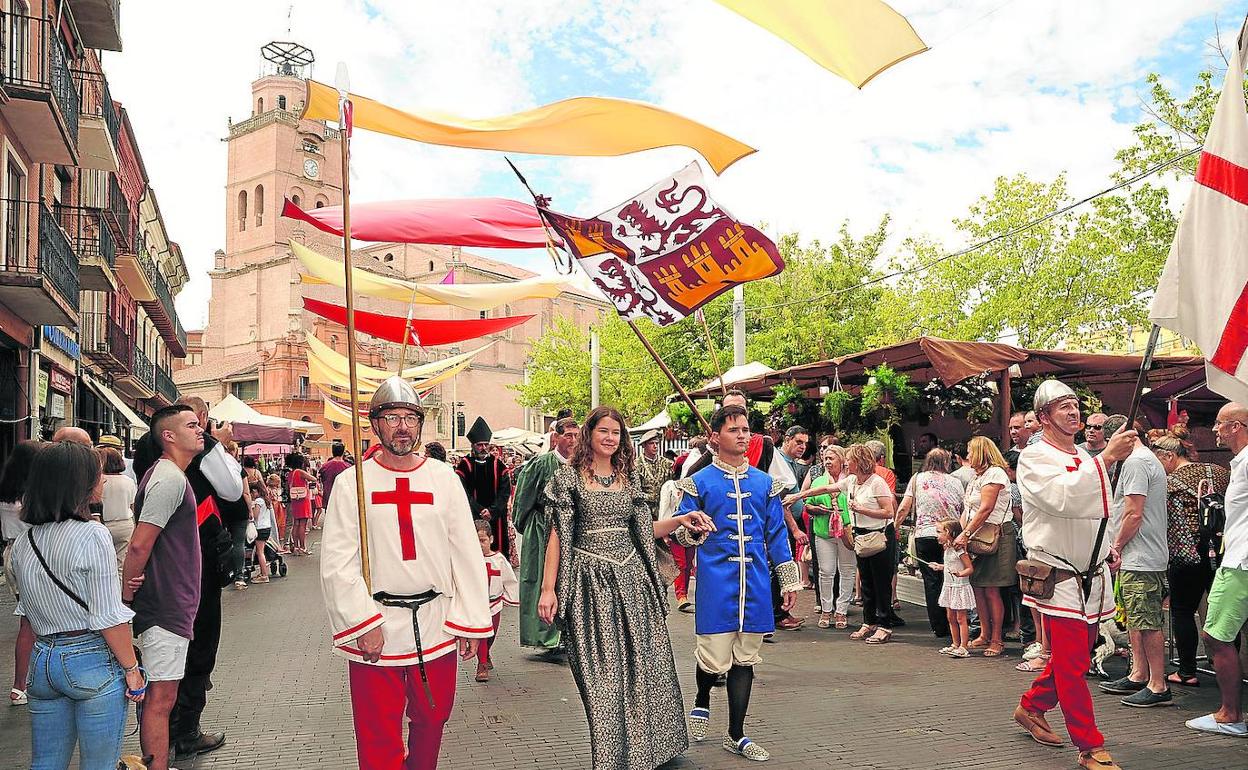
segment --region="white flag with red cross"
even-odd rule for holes
[[[1208,388],[1231,400],[1248,404],[1248,183],[1248,112],[1244,91],[1245,64],[1248,59],[1248,34],[1241,33],[1236,51],[1231,56],[1224,86],[1201,154],[1192,191],[1185,208],[1150,311],[1151,321],[1193,340],[1205,354]]]

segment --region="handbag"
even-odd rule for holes
[[[1215,490],[1212,474],[1206,465],[1206,477],[1198,483],[1196,492],[1198,528],[1198,553],[1208,556],[1215,568],[1219,563],[1226,518],[1224,495]]]
[[[289,492],[289,496],[292,501],[307,499],[308,495],[308,490],[306,486],[295,486],[291,485]]]
[[[1001,528],[999,524],[984,523],[968,538],[968,552],[974,555],[991,555],[997,552],[999,545]]]
[[[887,538],[884,529],[856,533],[853,536],[853,547],[856,555],[860,558],[865,559],[877,555],[887,548]],[[849,496],[854,494],[856,487],[855,482],[847,493],[846,504],[847,509]],[[857,515],[855,511],[854,516],[854,523],[857,524]]]

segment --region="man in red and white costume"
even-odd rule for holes
[[[370,422],[382,449],[363,462],[372,595],[362,575],[355,472],[343,473],[336,479],[325,520],[321,564],[321,580],[336,654],[347,659],[360,770],[424,770],[436,768],[443,730],[454,703],[457,654],[466,660],[476,656],[479,641],[493,634],[487,590],[486,568],[462,484],[450,466],[417,455],[425,412],[416,391],[403,379],[392,376],[377,389],[370,406]],[[405,598],[421,603],[416,609],[383,603]],[[405,711],[410,721],[405,751],[402,728]],[[418,616],[419,636],[414,632],[413,613]]]
[[[1023,500],[1023,536],[1029,558],[1059,569],[1054,595],[1046,600],[1025,596],[1022,602],[1040,611],[1051,646],[1051,659],[1016,707],[1014,718],[1039,744],[1061,746],[1062,742],[1045,720],[1044,713],[1060,705],[1072,741],[1078,750],[1080,767],[1113,770],[1119,767],[1104,748],[1104,739],[1096,725],[1091,696],[1084,677],[1090,667],[1090,652],[1101,620],[1114,615],[1115,605],[1108,565],[1118,558],[1111,548],[1112,532],[1104,534],[1096,554],[1092,554],[1101,522],[1109,518],[1112,495],[1107,465],[1125,459],[1132,450],[1135,431],[1119,431],[1096,458],[1074,444],[1081,425],[1079,399],[1073,390],[1057,380],[1047,380],[1037,389],[1033,407],[1043,428],[1043,439],[1024,448],[1019,458],[1017,480]],[[1077,573],[1090,571],[1092,577],[1087,595]]]

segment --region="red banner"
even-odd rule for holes
[[[353,204],[351,210],[351,234],[354,239],[371,242],[391,242],[502,248],[530,248],[547,246],[547,235],[535,207],[530,204],[499,198],[471,198],[467,199],[431,199]],[[282,216],[302,221],[328,233],[342,237],[342,210],[340,206],[316,208],[305,211],[286,199],[282,211]]]
[[[526,315],[495,318],[454,320],[412,319],[410,323],[410,335],[406,341],[411,344],[427,347],[450,344],[501,332],[524,323],[535,316]],[[355,325],[357,330],[375,337],[402,344],[404,340],[404,329],[408,322],[406,318],[355,310]],[[333,322],[346,325],[346,308],[306,297],[302,299],[306,310]]]

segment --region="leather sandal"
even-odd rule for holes
[[[850,634],[849,638],[853,640],[860,640],[875,633],[877,626],[871,625],[863,624],[858,631],[856,631]]]
[[[892,631],[884,628],[880,628],[876,630],[875,634],[866,639],[864,643],[871,645],[878,645],[888,643],[892,637]]]
[[[983,652],[983,657],[997,657],[1003,655],[1005,651],[1004,644],[989,644]]]
[[[1120,766],[1115,762],[1110,754],[1103,747],[1084,752],[1080,752],[1079,761],[1080,766],[1089,770],[1121,770]]]
[[[989,644],[988,640],[983,637],[979,637],[965,645],[968,650],[974,650],[987,648]]]
[[[1063,745],[1063,741],[1051,728],[1043,714],[1029,711],[1020,704],[1015,710],[1013,715],[1014,721],[1024,728],[1036,742],[1046,746],[1059,747]]]

